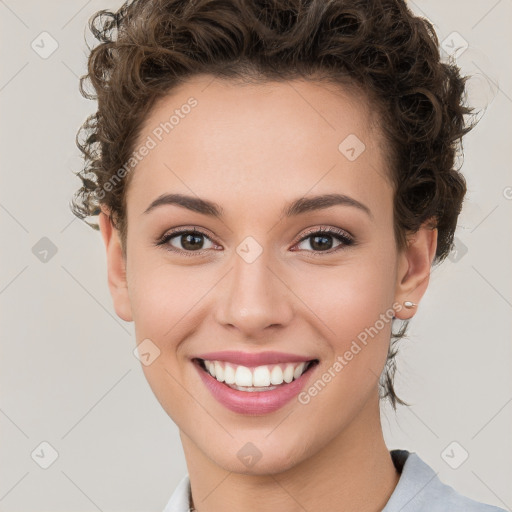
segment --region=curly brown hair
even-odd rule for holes
[[[130,159],[141,128],[155,102],[194,75],[207,73],[219,78],[255,82],[314,79],[361,90],[380,117],[380,126],[389,145],[387,154],[394,191],[394,222],[397,247],[404,248],[408,233],[415,233],[424,222],[431,220],[438,231],[438,243],[434,263],[440,263],[451,251],[457,220],[466,190],[465,180],[455,167],[457,151],[462,148],[462,138],[472,127],[465,116],[474,110],[465,105],[465,80],[454,62],[441,62],[438,39],[430,22],[413,14],[403,0],[128,0],[115,12],[104,10],[96,12],[89,21],[89,28],[99,42],[90,52],[87,74],[80,78],[80,91],[85,98],[97,100],[98,108],[81,126],[76,139],[86,164],[77,174],[83,185],[74,195],[71,207],[74,214],[81,219],[98,214],[102,205],[106,207],[113,224],[119,231],[124,255],[126,246],[126,193],[131,173],[126,173],[125,163]],[[380,380],[381,399],[387,396],[395,410],[397,402],[409,406],[395,394],[393,384],[395,370],[396,342],[405,335],[408,322],[404,322],[390,344],[386,366]],[[96,94],[85,92],[86,81],[91,83]],[[87,223],[97,230],[99,225]]]

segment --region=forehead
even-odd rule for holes
[[[344,193],[348,191],[364,200],[384,187],[389,188],[382,141],[377,119],[363,93],[329,84],[303,80],[250,84],[218,79],[208,75],[201,75],[180,86],[156,103],[142,126],[136,147],[148,142],[152,147],[134,169],[127,195],[127,203],[135,204],[137,211],[143,211],[147,203],[163,192],[178,191],[203,197],[230,198],[242,196],[246,206],[254,199],[255,204],[262,205],[260,193],[267,199],[305,195],[310,191],[316,193],[337,192]]]

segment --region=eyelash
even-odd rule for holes
[[[353,237],[343,230],[336,228],[319,227],[308,230],[294,245],[301,243],[314,235],[319,235],[326,234],[331,236],[343,243],[337,247],[324,251],[316,251],[312,250],[306,252],[311,252],[315,257],[325,254],[330,254],[354,245],[356,243]],[[207,234],[200,230],[194,229],[178,229],[165,233],[156,243],[157,246],[164,246],[172,239],[179,235],[192,234],[203,236],[211,240]],[[207,249],[196,251],[189,251],[178,249],[169,245],[165,250],[185,255],[188,257],[204,254]]]

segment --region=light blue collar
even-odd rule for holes
[[[416,453],[405,450],[391,450],[390,453],[396,468],[401,474],[399,481],[382,512],[507,512],[503,509],[481,503],[473,500],[460,494],[451,487],[441,482],[437,473],[420,458]],[[189,512],[190,486],[189,476],[187,473],[179,483],[166,506],[163,512]]]

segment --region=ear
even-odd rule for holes
[[[107,262],[108,283],[114,306],[117,315],[122,319],[128,322],[133,321],[126,277],[126,262],[123,255],[118,230],[113,226],[109,212],[102,207],[98,220],[101,233],[106,248]]]
[[[432,221],[428,219],[420,228],[417,232],[408,236],[408,240],[406,248],[399,253],[399,257],[396,287],[395,290],[395,301],[401,306],[395,310],[395,317],[404,320],[413,317],[420,301],[428,287],[432,263],[435,256],[437,245],[437,237],[438,233],[437,229],[432,227]],[[406,308],[403,303],[408,300],[416,305],[411,308]]]

